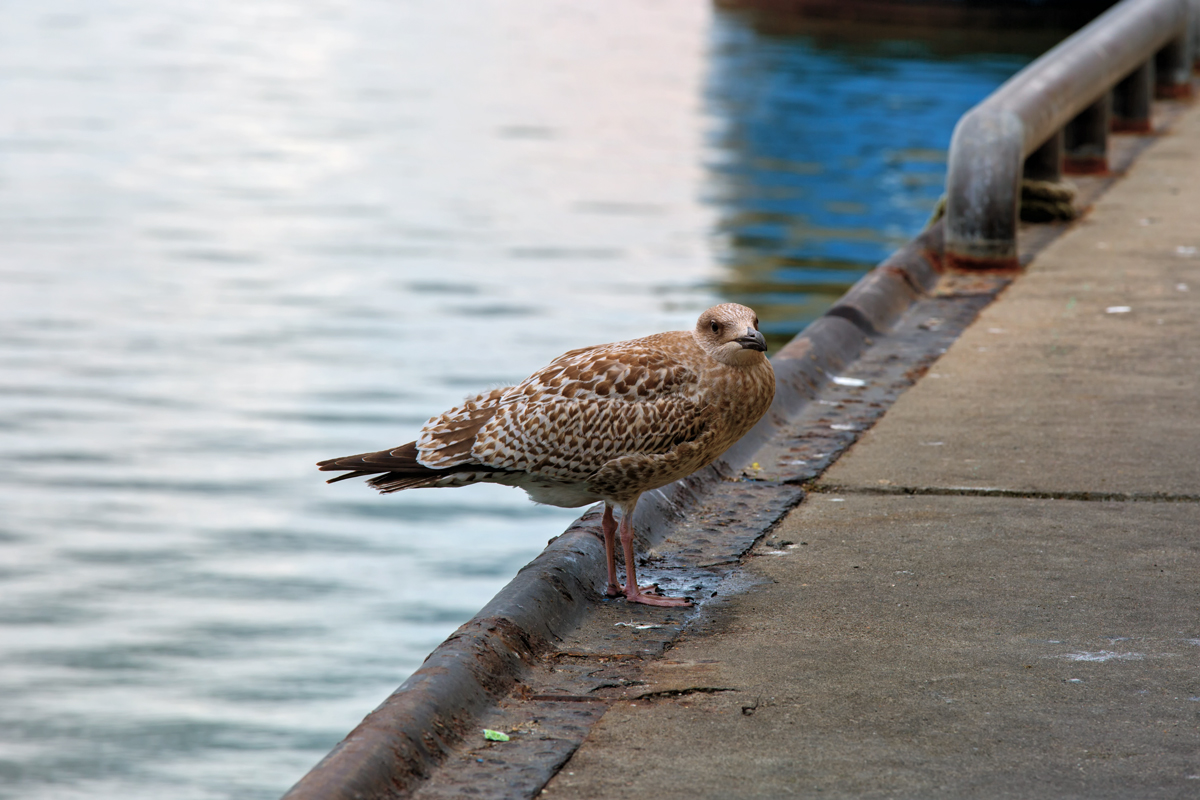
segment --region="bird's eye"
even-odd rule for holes
[[[720,323],[713,321],[711,324],[711,329],[713,333],[718,333],[721,329]]]
[[[759,329],[759,320],[756,316],[753,321],[753,326],[756,330]]]

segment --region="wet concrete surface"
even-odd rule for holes
[[[666,797],[896,796],[1079,797],[1179,796],[1195,791],[1200,770],[1200,619],[1196,615],[1200,554],[1194,505],[961,497],[813,495],[772,536],[783,550],[765,546],[746,568],[761,583],[750,592],[737,596],[642,673],[657,696],[614,705],[543,796],[600,798],[628,791]]]
[[[660,656],[640,663],[638,692],[615,697],[588,737],[543,790],[544,797],[593,798],[621,793],[665,797],[1194,797],[1200,788],[1200,372],[1200,111],[1193,110],[1151,147],[1082,220],[1043,252],[851,449],[810,485],[811,493],[745,560],[742,592],[719,592]],[[784,456],[774,444],[760,458],[767,472]]]

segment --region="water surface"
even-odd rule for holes
[[[761,33],[744,16],[715,15],[701,3],[406,2],[50,1],[8,6],[0,38],[0,608],[0,796],[16,798],[266,798],[280,795],[576,516],[498,487],[379,496],[360,484],[323,485],[315,460],[406,442],[429,416],[475,391],[516,381],[568,348],[690,326],[700,309],[729,298],[756,305],[778,343],[798,330],[887,252],[919,230],[938,195],[952,121],[1025,61],[1025,56],[941,56],[920,43],[849,43]]]

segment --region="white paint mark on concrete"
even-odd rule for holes
[[[1138,653],[1121,653],[1103,650],[1096,652],[1083,652],[1064,654],[1059,657],[1074,661],[1083,662],[1094,662],[1101,663],[1111,661],[1121,661],[1142,660],[1145,658],[1144,654]]]

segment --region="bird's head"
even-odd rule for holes
[[[752,309],[735,303],[725,303],[708,309],[700,315],[693,336],[702,349],[715,359],[725,364],[735,366],[748,366],[764,359],[767,348],[764,336],[758,329],[758,317]]]

